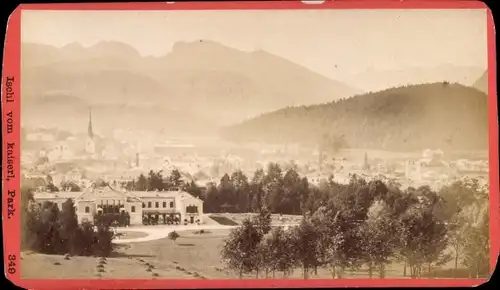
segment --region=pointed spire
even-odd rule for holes
[[[89,107],[89,115],[88,132],[88,137],[93,138],[92,121],[91,107],[90,109]]]

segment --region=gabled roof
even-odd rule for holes
[[[78,198],[81,194],[82,196],[82,192],[69,192],[63,191],[61,192],[35,192],[34,195],[35,200],[40,199],[66,199],[70,198],[73,199]]]
[[[86,191],[76,198],[76,199],[81,200],[94,200],[98,198],[122,198],[124,199],[128,197],[126,193],[116,190],[108,186],[109,187],[100,188],[90,189]]]
[[[184,192],[180,191],[135,191],[130,193],[140,198],[152,198],[156,197],[167,198],[174,198],[182,194]]]

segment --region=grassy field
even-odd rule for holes
[[[237,224],[241,224],[245,219],[254,217],[258,214],[255,213],[216,213],[208,215],[213,219],[217,216],[224,219],[228,219],[235,222]],[[271,223],[274,225],[278,225],[284,223],[288,223],[297,224],[301,222],[302,216],[298,215],[282,215],[282,220],[280,221],[280,214],[271,214]],[[233,224],[228,223],[229,226]]]
[[[72,257],[66,261],[62,255],[45,255],[34,253],[24,253],[21,265],[21,274],[24,279],[41,278],[122,278],[178,278],[176,279],[230,278],[232,275],[223,271],[219,255],[221,246],[229,231],[210,231],[200,235],[192,232],[181,232],[181,237],[174,242],[168,239],[163,239],[142,243],[134,243],[119,248],[116,255],[107,259],[100,273],[98,266],[98,259],[94,257]]]
[[[237,274],[224,269],[220,259],[220,250],[229,230],[214,230],[199,234],[193,231],[179,232],[181,236],[174,242],[168,239],[162,239],[141,243],[132,243],[120,247],[114,256],[106,259],[106,264],[101,265],[96,257],[71,257],[68,261],[62,256],[31,253],[23,253],[21,264],[21,274],[23,279],[42,278],[40,279],[57,278],[63,279],[72,278],[123,278],[206,279],[220,279],[237,278]],[[388,267],[386,277],[403,278],[403,264],[394,263]],[[345,277],[369,277],[365,268],[356,272],[346,271]],[[319,278],[332,278],[328,270],[318,268],[318,275],[310,275],[310,279]],[[301,278],[302,274],[300,269],[296,269],[290,278]],[[282,273],[276,273],[275,278],[282,278]],[[125,233],[131,237],[138,233]],[[264,273],[260,273],[260,278],[265,278]],[[254,274],[246,278],[256,278]]]
[[[131,232],[122,232],[118,234],[118,237],[121,239],[126,239],[141,238],[147,236],[147,234],[140,232],[133,232],[129,231]]]

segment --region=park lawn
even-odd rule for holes
[[[146,237],[147,235],[148,234],[141,232],[137,232],[129,231],[127,232],[120,232],[118,235],[119,238],[122,239],[132,239]]]
[[[246,219],[251,218],[258,215],[256,214],[258,213],[212,213],[214,214],[210,214],[210,216],[216,216],[226,218],[235,222],[238,224],[242,224],[242,222]],[[279,220],[280,216],[279,214],[272,214],[271,217],[271,223],[274,225],[279,225],[283,223],[287,223],[298,224],[302,220],[302,216],[300,215],[282,215],[282,221]]]
[[[142,256],[144,260],[156,266],[160,269],[173,268],[180,268],[179,272],[195,274],[196,273],[209,279],[224,278],[231,278],[230,274],[224,272],[220,257],[220,253],[223,243],[230,230],[213,230],[207,231],[203,234],[197,234],[193,231],[186,231],[178,232],[181,236],[174,242],[167,238],[141,243],[129,243],[124,251],[125,255]]]
[[[179,231],[180,237],[174,242],[166,238],[152,241],[122,245],[117,249],[117,253],[107,259],[107,264],[103,266],[104,272],[100,273],[102,278],[153,278],[155,272],[157,279],[238,279],[238,273],[224,269],[219,252],[230,230],[205,230],[203,234],[199,234],[194,231]],[[65,260],[61,255],[24,254],[21,266],[23,279],[43,278],[94,278],[98,279],[97,270],[98,260],[94,257],[73,257],[69,260]],[[393,263],[387,266],[386,278],[403,278],[403,263]],[[344,278],[368,278],[368,273],[366,267],[355,272],[346,270]],[[332,278],[328,269],[318,268],[318,275],[309,274],[310,279]],[[303,277],[302,270],[298,268],[287,278],[299,279]],[[275,279],[283,278],[283,273],[275,273]],[[245,278],[256,278],[256,274],[245,275]],[[258,278],[265,278],[265,273],[261,272]],[[148,263],[154,267],[148,273]],[[378,272],[373,272],[373,278],[377,278]],[[57,261],[62,265],[53,265]],[[272,273],[269,273],[269,278],[272,278]]]

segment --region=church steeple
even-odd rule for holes
[[[86,152],[89,154],[95,154],[95,143],[93,131],[92,126],[92,119],[91,110],[89,107],[89,116],[88,131],[88,135],[86,139],[85,148]]]
[[[92,117],[91,110],[89,107],[89,115],[88,132],[88,137],[92,139],[93,139],[92,121]]]

